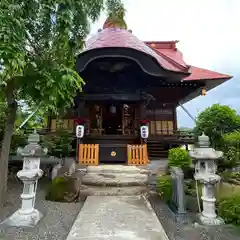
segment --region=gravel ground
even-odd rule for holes
[[[0,226],[0,239],[13,240],[65,240],[75,219],[77,216],[83,205],[83,202],[73,203],[59,203],[47,201],[45,199],[45,190],[48,183],[47,179],[43,179],[39,182],[38,186],[36,202],[36,208],[45,215],[44,216],[36,227],[32,228],[19,228],[4,226]],[[0,211],[0,222],[4,220],[19,208],[21,203],[20,199],[20,195],[22,192],[23,185],[15,180],[16,181],[10,181],[8,187],[9,191],[6,204]]]
[[[37,193],[36,208],[42,212],[44,216],[38,225],[33,228],[17,228],[4,226],[0,226],[0,239],[13,240],[65,240],[68,233],[84,202],[72,203],[57,203],[44,200],[46,187],[48,183],[47,179],[42,179],[39,183]],[[178,224],[174,221],[173,216],[167,205],[160,200],[158,196],[150,196],[149,200],[165,230],[170,240],[240,240],[240,228],[226,225],[219,227],[195,227],[190,220],[189,224],[184,225]],[[0,209],[0,222],[4,220],[19,208],[21,203],[20,199],[20,195],[22,192],[23,185],[15,180],[16,181],[10,181],[8,186],[9,192],[7,198],[7,202],[4,208]],[[191,220],[193,215],[188,215]]]
[[[149,200],[156,214],[163,226],[170,240],[240,240],[240,228],[235,227],[227,225],[214,227],[204,227],[202,226],[194,227],[193,222],[193,216],[189,214],[189,224],[177,224],[174,220],[172,213],[166,204],[161,201],[158,196],[149,196]]]

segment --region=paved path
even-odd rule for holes
[[[101,239],[110,240],[168,240],[168,239],[162,226],[156,216],[148,201],[142,196],[89,196],[87,199],[75,222],[66,240],[103,240]]]

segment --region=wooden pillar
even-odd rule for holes
[[[140,108],[140,119],[145,119],[146,117],[146,105],[143,103],[141,103]]]
[[[120,108],[121,110],[121,117],[122,127],[121,132],[122,130],[122,135],[126,134],[125,133],[124,120],[124,108],[122,103]]]
[[[154,135],[158,135],[157,130],[157,123],[156,112],[156,108],[155,104],[153,108],[153,112],[154,126]]]
[[[135,107],[135,112],[134,127],[137,131],[138,130],[140,125],[139,124],[139,123],[141,119],[141,104],[136,104]]]
[[[175,133],[177,130],[177,109],[176,111],[177,105],[173,104],[172,109],[173,107],[173,129]]]
[[[83,117],[88,117],[87,114],[86,107],[85,106],[85,102],[86,101],[82,100],[78,103],[77,114],[77,116],[80,117],[80,116]]]

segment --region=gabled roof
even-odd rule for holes
[[[173,61],[177,64],[183,67],[187,68],[189,66],[184,62],[182,53],[177,49],[176,44],[179,41],[160,41],[156,42],[152,41],[154,42],[145,42],[145,44],[154,49],[156,50],[159,55],[166,56],[164,57]]]
[[[148,41],[144,43],[154,49],[157,53],[163,57],[167,58],[170,61],[174,62],[174,63],[179,65],[185,67],[189,66],[189,69],[190,75],[183,79],[184,81],[201,80],[215,80],[219,79],[224,80],[228,80],[232,78],[232,76],[205,69],[193,66],[190,66],[185,63],[183,59],[183,54],[177,49],[176,44],[178,41],[152,41]]]

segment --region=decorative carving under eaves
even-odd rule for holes
[[[151,101],[155,101],[156,99],[154,96],[148,93],[144,92],[140,92],[140,96],[141,100],[143,100],[145,106],[148,106]]]

